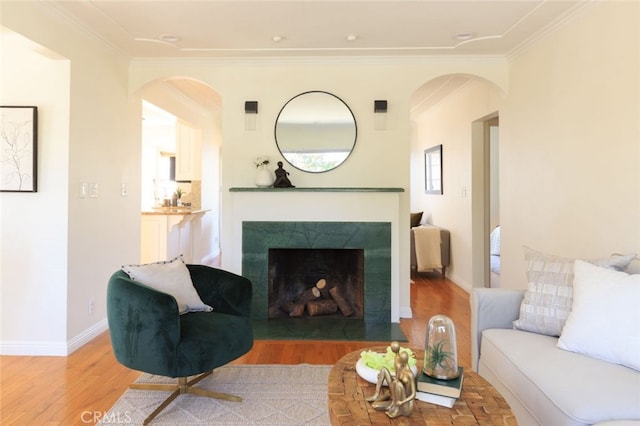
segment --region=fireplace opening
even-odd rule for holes
[[[324,316],[343,318],[363,319],[364,314],[364,249],[325,249],[271,248],[269,252],[268,318],[294,318]]]

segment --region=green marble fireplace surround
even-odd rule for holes
[[[257,320],[266,320],[268,316],[268,305],[269,249],[280,248],[323,249],[362,249],[364,253],[364,315],[363,319],[365,323],[390,323],[391,313],[391,222],[351,222],[257,221],[242,221],[242,274],[253,282],[254,287],[253,300],[253,317]],[[339,321],[357,321],[347,318]],[[286,321],[297,321],[296,318]]]

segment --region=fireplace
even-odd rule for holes
[[[364,310],[364,249],[269,248],[268,309],[268,318],[280,318],[284,317],[297,318],[308,316],[328,316],[342,318],[362,319]]]
[[[346,293],[346,299],[355,313],[347,316],[342,313],[339,306],[335,314],[347,318],[358,317],[366,321],[379,322],[389,322],[391,317],[391,222],[316,222],[242,221],[242,274],[253,282],[253,297],[252,314],[255,319],[268,319],[270,310],[281,310],[272,293],[275,287],[278,291],[292,283],[294,290],[283,290],[297,294],[286,293],[285,299],[295,299],[300,290],[305,291],[315,286],[320,280],[325,279],[330,287],[341,282],[340,296]],[[341,257],[345,257],[349,260],[343,263],[361,265],[359,272],[336,271],[344,267],[332,262]],[[330,265],[317,268],[319,255],[328,256]],[[286,267],[270,265],[270,258],[285,259]],[[323,275],[319,272],[333,270],[336,275]],[[284,267],[287,271],[288,278],[280,278]],[[311,272],[306,276],[302,276],[304,268]],[[331,299],[331,295],[324,294],[321,299]]]

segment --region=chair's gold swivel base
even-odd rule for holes
[[[129,386],[130,389],[147,390],[173,391],[171,395],[161,404],[144,420],[143,425],[146,425],[174,400],[178,395],[187,393],[218,399],[237,402],[241,402],[242,398],[235,396],[199,388],[191,387],[212,373],[212,370],[195,377],[188,381],[186,377],[178,378],[178,384],[152,384],[134,383]]]

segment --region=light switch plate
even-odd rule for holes
[[[89,196],[91,198],[98,198],[98,184],[96,183],[90,183],[88,184]]]

